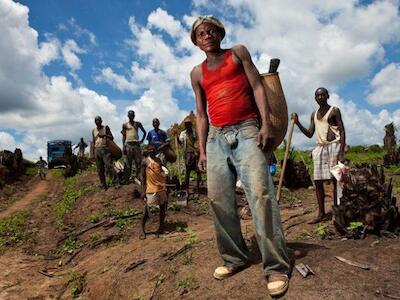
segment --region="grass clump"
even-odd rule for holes
[[[85,276],[77,272],[72,271],[72,272],[69,273],[70,282],[71,286],[70,291],[71,289],[71,295],[73,299],[77,299],[83,291],[86,281]]]
[[[29,238],[30,234],[26,229],[26,223],[29,216],[30,212],[26,210],[22,210],[14,214],[9,217],[2,219],[0,219],[0,255],[4,252],[6,247],[11,246],[18,246],[20,245]]]
[[[196,244],[200,242],[195,231],[189,228],[186,228],[185,230],[189,235],[189,236],[185,241],[185,245],[191,246],[192,245]]]
[[[26,175],[33,177],[38,173],[38,167],[30,167],[26,169],[25,174]]]
[[[177,285],[182,288],[187,289],[194,287],[196,285],[197,281],[195,277],[190,277],[188,278],[180,279],[177,281]]]
[[[61,247],[61,251],[64,253],[72,254],[74,250],[78,249],[83,246],[83,243],[78,241],[76,238],[72,237],[70,237],[65,241]]]
[[[78,176],[73,176],[75,177],[70,177],[65,180],[64,183],[63,195],[62,200],[57,203],[55,207],[56,219],[56,225],[61,227],[64,225],[63,220],[65,215],[70,211],[71,207],[75,202],[81,195],[81,191],[76,189],[75,186]]]
[[[315,231],[320,237],[322,239],[324,239],[330,235],[330,233],[329,224],[323,224],[319,226],[318,226]]]

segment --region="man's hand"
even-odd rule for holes
[[[291,115],[291,119],[295,121],[296,125],[297,124],[299,120],[298,119],[298,114],[296,113],[292,113]]]
[[[274,137],[272,130],[267,125],[263,125],[260,130],[258,136],[257,140],[258,146],[259,147],[264,151],[272,150],[273,143]]]
[[[198,163],[198,167],[201,172],[205,172],[206,170],[206,164],[207,160],[206,155],[205,153],[200,153]]]

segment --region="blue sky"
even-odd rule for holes
[[[247,46],[260,73],[267,71],[269,58],[281,57],[280,74],[289,109],[298,113],[303,124],[308,126],[310,113],[317,108],[312,94],[317,87],[326,86],[331,94],[331,103],[341,108],[347,133],[347,141],[349,145],[382,143],[384,125],[392,121],[400,125],[400,58],[399,54],[400,28],[399,1],[358,1],[354,0],[322,1],[227,0],[217,1],[198,0],[188,1],[24,1],[0,0],[0,33],[3,39],[0,49],[0,148],[12,149],[20,146],[29,158],[45,154],[47,140],[57,138],[71,139],[74,143],[82,136],[89,139],[94,116],[100,114],[112,130],[118,141],[122,140],[119,131],[129,109],[135,109],[137,118],[151,130],[151,118],[160,117],[161,127],[166,129],[174,122],[181,121],[187,113],[195,108],[189,78],[190,69],[204,59],[204,55],[190,42],[189,31],[194,18],[200,14],[214,14],[225,23],[227,34],[222,46],[227,48],[234,44],[241,43]],[[316,141],[305,138],[296,130],[293,143],[298,147],[311,148]]]

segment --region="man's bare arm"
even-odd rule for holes
[[[310,124],[309,129],[305,128],[299,121],[297,113],[292,113],[292,119],[296,120],[295,121],[296,126],[297,125],[304,135],[305,135],[309,138],[311,138],[313,135],[315,131],[314,114],[315,113],[314,111],[311,115]]]
[[[143,136],[141,140],[140,139],[140,143],[144,143],[143,142],[146,136],[146,131],[143,126],[139,121],[138,123],[138,128],[140,128],[143,133]]]
[[[141,185],[142,189],[141,198],[144,199],[146,195],[146,187],[147,189],[146,182],[146,173],[147,163],[147,159],[144,158],[141,163]]]
[[[106,126],[106,137],[111,138],[109,139],[113,140],[113,136],[109,127],[110,126]]]
[[[242,45],[238,45],[232,48],[235,60],[236,58],[242,65],[253,92],[255,100],[261,119],[261,126],[260,133],[258,141],[262,149],[266,150],[267,147],[272,144],[273,134],[272,130],[270,130],[271,125],[271,121],[269,117],[269,109],[267,96],[264,89],[263,85],[261,81],[260,75],[257,69],[252,61],[250,54],[246,47]]]
[[[346,140],[345,142],[346,136],[344,126],[339,108],[335,108],[334,111],[334,113],[337,125],[339,129],[340,139],[340,147],[338,160],[342,161],[344,160],[344,152],[346,144]]]
[[[202,88],[200,83],[202,75],[200,66],[196,66],[191,73],[191,82],[193,90],[195,95],[196,103],[196,109],[197,113],[196,118],[196,129],[198,137],[199,143],[199,150],[200,152],[198,166],[201,171],[205,171],[206,167],[206,143],[208,132],[209,125],[208,121],[207,108],[206,100],[203,88]]]

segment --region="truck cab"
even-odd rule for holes
[[[72,154],[72,146],[71,141],[67,140],[54,140],[52,141],[48,141],[47,144],[47,152],[48,156],[47,158],[48,164],[48,168],[51,169],[58,166],[66,166],[67,164],[67,159],[66,157],[68,153]]]

